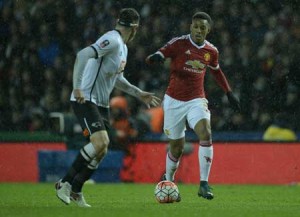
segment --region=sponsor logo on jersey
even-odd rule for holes
[[[189,60],[184,63],[189,66],[190,66],[194,69],[203,69],[205,68],[205,64],[202,63],[198,60]]]
[[[198,73],[202,73],[204,68],[205,68],[206,65],[202,63],[198,60],[189,60],[184,63],[190,67],[184,67],[184,70],[191,72]]]
[[[100,43],[100,47],[103,48],[109,45],[111,43],[107,40],[105,40]]]
[[[211,57],[209,53],[205,53],[204,56],[205,61],[210,61]]]

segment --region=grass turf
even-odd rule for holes
[[[195,216],[200,217],[267,217],[300,217],[300,186],[280,186],[216,185],[212,186],[215,195],[215,199],[210,201],[197,197],[198,186],[179,184],[178,186],[182,196],[182,200],[180,203],[166,204],[159,204],[154,197],[154,184],[104,184],[86,185],[84,188],[85,198],[92,206],[92,208],[79,208],[75,204],[65,205],[60,201],[56,197],[53,184],[12,184],[0,183],[0,217],[57,217],[62,216],[103,217],[107,216],[116,217],[182,217],[191,217]]]

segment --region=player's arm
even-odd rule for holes
[[[231,88],[228,82],[226,77],[222,71],[219,65],[219,53],[217,49],[216,52],[213,52],[210,64],[207,66],[211,69],[210,71],[217,83],[223,90],[226,94],[229,102],[232,108],[236,111],[240,112],[241,110],[239,100],[233,93]]]
[[[214,68],[213,67],[209,67],[212,69],[210,71],[217,83],[223,90],[226,94],[228,98],[228,100],[230,104],[234,110],[239,112],[241,110],[239,100],[233,93],[231,88],[228,82],[226,77],[219,66],[218,66]]]
[[[219,66],[215,67],[210,67],[210,72],[213,76],[218,85],[220,86],[225,93],[231,92],[232,91],[230,86],[228,82],[226,77],[223,72]]]
[[[177,55],[178,47],[178,38],[174,38],[168,42],[156,52],[148,56],[145,60],[146,63],[150,65],[153,64],[158,64],[162,63],[168,58],[172,58]]]
[[[152,64],[156,64],[163,63],[165,59],[163,55],[160,51],[157,52],[148,56],[145,61],[146,61],[146,63],[150,65]]]
[[[150,105],[157,106],[159,105],[161,100],[157,97],[153,95],[155,94],[153,93],[146,92],[131,84],[123,75],[124,74],[120,74],[117,79],[115,85],[115,87],[137,98],[144,102],[147,106],[149,109]]]
[[[138,97],[142,91],[142,90],[137,87],[133,85],[121,74],[120,74],[117,79],[115,85],[116,88],[125,92],[135,97]]]
[[[73,73],[73,93],[75,98],[77,102],[81,103],[85,103],[84,95],[80,88],[81,88],[82,77],[84,72],[85,65],[87,64],[88,60],[93,58],[94,59],[100,58],[105,55],[117,48],[117,44],[118,44],[114,38],[110,38],[109,36],[105,35],[104,35],[98,39],[94,44],[79,51],[76,56]]]
[[[80,89],[83,73],[85,66],[90,58],[95,58],[97,53],[94,51],[96,50],[91,47],[86,47],[78,52],[76,56],[76,58],[73,71],[73,93],[75,98],[77,102],[82,103],[84,103],[85,102],[84,95]]]

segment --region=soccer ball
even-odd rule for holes
[[[179,196],[179,192],[178,188],[176,184],[170,181],[160,181],[156,186],[154,191],[156,200],[160,203],[171,203],[175,202],[178,198]]]

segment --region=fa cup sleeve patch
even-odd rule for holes
[[[107,40],[105,40],[101,42],[100,45],[101,48],[104,48],[110,44],[111,43]]]

